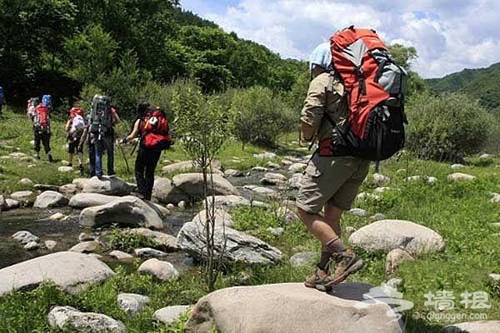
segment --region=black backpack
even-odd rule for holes
[[[112,130],[113,122],[111,111],[111,101],[109,97],[100,95],[95,95],[92,102],[90,116],[90,132],[95,133],[103,134]]]

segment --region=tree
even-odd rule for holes
[[[418,58],[417,52],[414,47],[406,47],[400,44],[394,44],[388,47],[388,48],[396,64],[404,68],[408,73],[408,96],[415,95],[413,94],[424,92],[427,88],[425,81],[415,72],[411,70],[411,65],[412,61]]]
[[[105,32],[100,25],[89,27],[83,32],[75,36],[71,39],[66,40],[64,47],[68,60],[68,72],[71,76],[85,84],[92,84],[96,78],[102,75],[107,75],[114,66],[116,52],[118,48],[118,43],[112,38],[110,34]]]
[[[0,5],[0,57],[0,78],[9,92],[9,101],[25,103],[25,98],[30,95],[30,90],[39,75],[43,70],[42,75],[53,77],[55,73],[47,73],[48,71],[55,72],[58,57],[62,57],[61,46],[65,38],[73,34],[73,24],[76,13],[76,7],[68,0],[21,1],[11,0],[1,0]]]
[[[113,98],[113,104],[117,106],[123,116],[131,118],[135,113],[136,106],[139,102],[139,88],[143,86],[152,79],[152,75],[147,70],[139,68],[137,55],[132,51],[126,51],[120,58],[119,65],[114,67],[109,74],[99,75],[95,80],[96,84],[104,90],[106,94]]]
[[[210,291],[214,290],[221,267],[225,244],[216,244],[214,238],[215,232],[224,232],[224,228],[215,228],[215,207],[212,162],[222,147],[227,137],[227,123],[226,116],[227,112],[219,102],[217,97],[205,97],[197,86],[191,84],[175,92],[173,99],[174,112],[177,116],[177,134],[182,136],[182,145],[184,149],[197,165],[201,167],[203,178],[203,189],[206,212],[206,222],[203,228],[205,247],[202,251],[206,273],[205,278]],[[211,193],[213,200],[208,200]]]
[[[411,62],[417,58],[417,52],[415,48],[411,46],[410,47],[406,47],[400,44],[394,44],[389,46],[388,47],[389,51],[391,54],[395,62],[400,66],[407,70],[409,70],[411,66]]]

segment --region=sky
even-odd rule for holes
[[[339,0],[180,0],[182,9],[191,11],[201,17],[214,22],[227,32],[234,32],[241,38],[254,41],[265,46],[282,57],[306,60],[316,45],[329,40],[330,36],[338,30],[353,25],[359,27],[375,29],[384,41],[389,45],[397,43],[407,46],[412,46],[416,49],[418,57],[410,67],[424,78],[437,78],[468,68],[483,68],[500,61],[500,0]]]

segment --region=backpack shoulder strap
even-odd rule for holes
[[[341,82],[341,79],[337,72],[332,69],[329,72],[329,80],[327,85],[325,88],[325,97],[324,114],[325,118],[335,127],[336,123],[332,118],[327,111],[328,101],[328,95],[334,93],[334,92],[338,93],[334,88],[334,84],[336,80]]]

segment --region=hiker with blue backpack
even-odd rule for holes
[[[349,210],[368,172],[370,161],[378,161],[390,157],[404,145],[404,121],[403,100],[406,72],[392,62],[385,46],[373,30],[350,27],[333,35],[330,41],[317,46],[310,56],[311,81],[301,114],[301,127],[304,139],[318,145],[307,166],[301,180],[296,202],[299,216],[308,229],[321,243],[322,247],[320,259],[313,275],[306,279],[305,286],[324,291],[329,290],[363,267],[364,262],[342,242],[340,221],[343,211]]]

